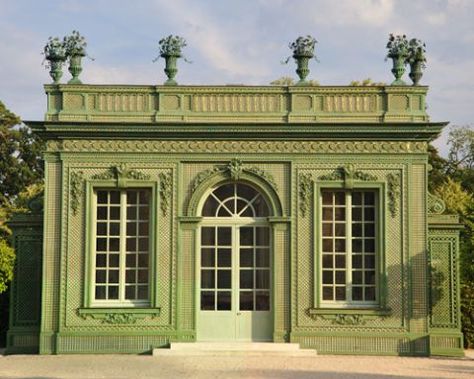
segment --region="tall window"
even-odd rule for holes
[[[94,299],[96,303],[112,304],[116,303],[133,305],[149,303],[149,231],[150,191],[145,189],[125,190],[98,190],[94,193],[96,208],[95,231],[95,249],[94,254],[95,268]]]
[[[321,272],[322,291],[321,296],[322,302],[335,304],[374,305],[377,301],[377,279],[376,275],[377,253],[377,192],[370,190],[355,190],[351,191],[337,190],[322,190],[322,195]]]

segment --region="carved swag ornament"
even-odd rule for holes
[[[260,177],[270,184],[276,192],[277,186],[273,176],[269,173],[257,167],[245,167],[242,161],[238,159],[234,158],[225,166],[215,166],[212,168],[201,172],[196,176],[191,185],[192,189],[192,192],[195,192],[199,185],[212,176],[217,173],[221,173],[229,177],[231,180],[236,181],[240,179],[243,172],[251,173]]]

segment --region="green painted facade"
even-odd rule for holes
[[[459,223],[454,216],[444,215],[442,202],[427,193],[428,142],[437,136],[446,123],[431,122],[425,110],[426,86],[347,87],[339,86],[310,87],[242,86],[140,86],[59,84],[45,86],[48,102],[45,120],[27,123],[48,142],[45,157],[45,194],[43,223],[34,215],[12,222],[18,257],[12,298],[8,353],[35,352],[43,354],[131,352],[139,353],[177,341],[197,341],[204,332],[200,327],[199,300],[200,235],[206,218],[201,214],[204,201],[212,189],[226,183],[245,183],[258,191],[267,203],[270,215],[260,220],[270,228],[271,263],[270,332],[273,342],[298,342],[302,347],[317,349],[319,353],[417,355],[463,355],[459,308],[458,241]],[[145,188],[151,194],[150,209],[149,291],[147,306],[96,306],[93,299],[94,224],[95,220],[94,190]],[[328,189],[351,195],[352,191],[371,191],[376,194],[376,256],[375,302],[364,306],[322,302],[321,255],[321,194]],[[30,261],[41,267],[41,298],[31,295],[37,277],[28,272]]]

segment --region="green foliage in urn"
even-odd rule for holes
[[[58,83],[62,75],[62,67],[67,57],[66,50],[63,44],[58,37],[49,37],[47,44],[44,47],[43,53],[48,63],[47,67],[50,71],[50,75],[53,79],[54,83]]]
[[[86,56],[87,54],[86,49],[87,43],[84,37],[80,35],[80,34],[77,30],[73,30],[70,36],[64,36],[63,43],[68,57],[77,56],[77,55],[82,56]]]
[[[388,50],[387,57],[385,58],[390,58],[407,57],[409,53],[409,43],[405,35],[396,35],[396,36],[391,33],[389,36],[389,40],[386,46]]]
[[[158,56],[164,57],[169,56],[173,56],[182,57],[182,49],[187,46],[185,39],[179,36],[170,35],[164,38],[159,41],[159,49],[160,55]]]
[[[422,72],[423,69],[426,68],[426,45],[419,39],[414,38],[409,41],[408,56],[405,61],[410,65],[410,71],[409,75],[413,82],[413,85],[418,85],[423,73]]]
[[[421,40],[414,38],[409,41],[407,63],[412,64],[416,62],[420,62],[422,63],[422,67],[425,68],[426,66],[425,64],[427,60],[426,59],[426,44],[421,41]]]
[[[409,52],[409,43],[405,35],[397,35],[389,34],[389,40],[386,46],[388,50],[387,54],[386,59],[391,58],[393,61],[393,67],[391,71],[395,77],[395,81],[391,85],[407,85],[401,78],[405,72],[405,68],[406,60],[408,56]]]
[[[314,53],[315,47],[317,40],[310,35],[304,36],[306,37],[301,36],[296,39],[296,41],[289,43],[289,47],[293,52],[293,57],[306,56],[312,58],[317,59]]]
[[[77,30],[73,30],[71,35],[64,37],[63,44],[64,44],[69,61],[69,67],[68,69],[72,76],[72,78],[67,84],[81,84],[81,81],[79,80],[79,76],[82,71],[81,60],[83,57],[88,56],[86,50],[87,44],[85,39]],[[94,58],[88,57],[92,60]]]
[[[168,85],[177,85],[177,83],[174,79],[178,71],[177,66],[177,58],[183,58],[186,62],[191,63],[184,57],[182,53],[182,49],[187,46],[185,39],[179,36],[169,35],[159,41],[159,56],[152,61],[155,62],[162,56],[165,60],[165,67],[164,71],[168,78],[168,80],[163,84]]]
[[[304,37],[302,36],[298,37],[295,41],[290,43],[289,46],[293,53],[292,56],[295,60],[297,64],[296,74],[298,74],[300,81],[295,85],[308,85],[308,82],[305,80],[308,75],[310,70],[308,69],[309,60],[313,58],[318,61],[314,51],[317,40],[310,35]],[[290,56],[283,63],[288,63]]]
[[[66,50],[64,45],[62,41],[57,37],[49,37],[48,41],[44,48],[43,54],[45,55],[45,59],[50,61],[53,60],[57,60],[64,61],[66,58]]]

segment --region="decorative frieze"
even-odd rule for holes
[[[50,140],[47,144],[47,152],[109,152],[114,153],[118,151],[124,152],[169,153],[272,153],[313,154],[349,153],[372,154],[392,154],[427,153],[427,142],[389,141],[255,141],[214,141],[204,140],[200,141],[192,140],[165,140],[157,141],[135,140],[66,140],[62,141]]]

